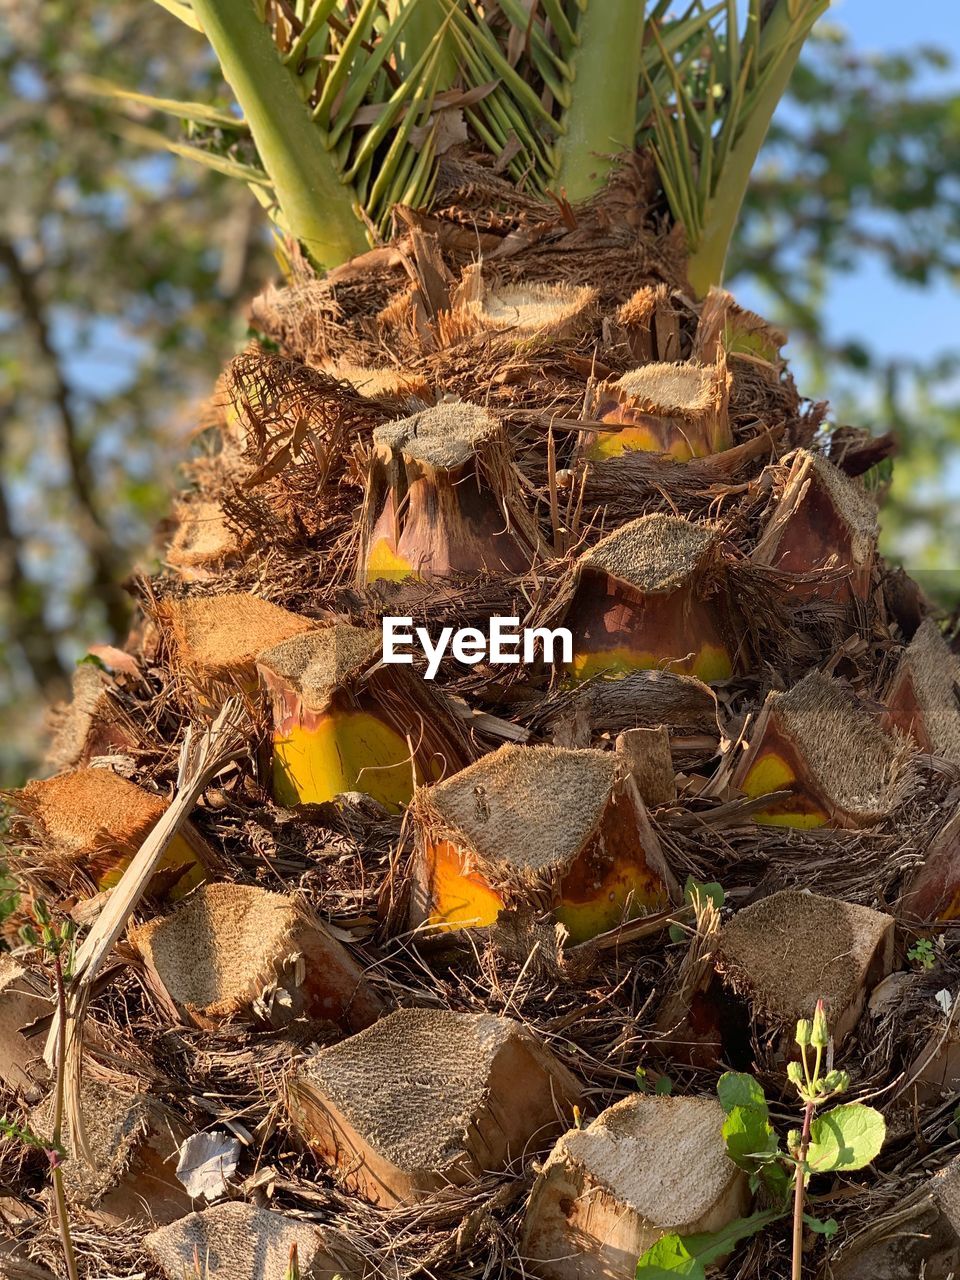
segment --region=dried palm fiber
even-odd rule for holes
[[[602,672],[619,674],[653,668],[664,668],[711,682],[731,676],[736,650],[728,606],[714,580],[720,532],[715,525],[662,514],[651,514],[630,522],[605,537],[578,559],[574,567],[574,588],[566,619],[573,636],[572,676],[579,681]]]
[[[708,365],[697,362],[654,363],[640,365],[597,390],[596,417],[616,430],[597,430],[584,435],[583,456],[588,461],[601,462],[631,449],[662,454],[681,462],[722,452],[733,444],[728,415],[729,376],[722,350],[716,363]]]
[[[58,771],[89,764],[95,757],[122,753],[137,744],[132,726],[111,693],[111,680],[99,666],[92,662],[80,662],[71,676],[71,701],[55,709],[51,716],[52,741],[46,756],[46,763]]]
[[[437,779],[467,763],[474,754],[459,723],[442,698],[408,666],[381,663],[382,640],[379,630],[339,624],[300,634],[259,654],[257,664],[261,680],[270,693],[273,707],[273,795],[279,804],[328,802],[341,793],[362,790],[393,810],[410,801],[415,784]]]
[[[83,892],[85,884],[100,891],[114,886],[140,846],[168,806],[164,800],[104,767],[86,767],[30,783],[7,796],[13,808],[31,821],[39,847],[35,856],[39,865],[52,871],[61,866],[69,868],[68,879],[74,891]],[[150,884],[150,896],[177,899],[197,887],[217,863],[216,855],[198,831],[188,821],[171,844]]]
[[[503,430],[496,419],[477,405],[454,399],[375,429],[366,485],[363,538],[358,568],[360,584],[379,579],[398,581],[411,576],[429,580],[459,575],[521,573],[529,568],[539,542],[536,527],[521,496],[518,479]]]
[[[412,808],[417,837],[410,922],[450,928],[493,924],[504,907],[524,906],[551,913],[577,943],[633,917],[666,907],[677,890],[624,759],[614,752],[506,745],[443,782],[417,791]]]
[[[344,1186],[376,1204],[408,1203],[427,1198],[445,1187],[467,1184],[483,1171],[496,1171],[546,1148],[557,1131],[569,1122],[572,1106],[580,1101],[580,1084],[520,1022],[490,1014],[465,1014],[433,1009],[401,1009],[369,1028],[309,1057],[288,1080],[288,1109],[296,1130],[323,1162],[333,1167]]]
[[[921,623],[908,647],[903,653],[893,678],[884,696],[890,723],[914,738],[921,750],[938,756],[960,767],[960,659],[949,647],[935,621],[929,618]]]
[[[0,1280],[56,1280],[54,1273],[47,1268],[29,1259],[25,1245],[20,1245],[14,1240],[0,1240]]]
[[[0,954],[0,1081],[12,1092],[19,1092],[30,1102],[38,1101],[48,1076],[43,1059],[44,1033],[32,1026],[50,1013],[52,1007],[48,991],[37,977],[8,956]]]
[[[750,1000],[754,1017],[760,1022],[791,1029],[797,1020],[808,1016],[819,998],[824,1000],[829,1010],[831,1035],[839,1046],[857,1024],[870,989],[891,971],[894,955],[894,922],[891,915],[800,890],[782,890],[739,911],[721,932],[717,962],[727,984]]]
[[[646,1096],[637,1094],[610,1107],[584,1128],[573,1129],[560,1138],[538,1176],[525,1213],[520,1248],[522,1256],[534,1274],[548,1280],[600,1280],[633,1274],[640,1256],[666,1233],[685,1235],[719,1230],[748,1211],[751,1198],[746,1175],[729,1158],[721,1133],[725,1115],[716,1098]]]
[[[256,682],[256,654],[314,626],[310,620],[253,595],[242,593],[222,594],[163,600],[158,608],[157,617],[169,645],[172,666],[203,690],[209,690],[219,683],[251,688]]]
[[[67,1158],[63,1167],[64,1188],[70,1204],[90,1210],[99,1222],[109,1226],[133,1218],[160,1223],[173,1221],[192,1209],[190,1198],[176,1176],[179,1148],[189,1133],[182,1121],[149,1094],[135,1089],[133,1082],[107,1083],[88,1076],[83,1083],[81,1096],[90,1161],[75,1151],[66,1127],[63,1140]],[[42,1135],[50,1135],[55,1102],[51,1096],[32,1113],[30,1125],[32,1131]]]
[[[362,1261],[338,1232],[242,1202],[229,1202],[205,1209],[202,1213],[192,1213],[145,1236],[144,1248],[167,1280],[181,1280],[192,1273],[198,1258],[204,1280],[287,1280],[292,1246],[296,1246],[300,1277],[306,1280],[358,1280],[367,1272]]]
[[[297,1017],[324,1018],[354,1030],[368,1025],[382,1011],[382,1003],[345,947],[316,919],[291,897],[246,885],[223,883],[203,886],[171,914],[131,929],[128,937],[141,956],[152,981],[173,1012],[203,1027],[231,1018],[284,1026]]]
[[[789,574],[808,575],[792,587],[797,599],[839,602],[865,601],[870,591],[879,530],[877,506],[865,489],[820,454],[799,449],[791,459],[783,459],[775,469],[773,479],[778,495],[771,514],[751,556],[755,562]],[[825,576],[818,570],[833,570]]]
[[[853,828],[872,826],[886,817],[907,797],[914,780],[912,745],[901,736],[885,732],[877,712],[836,679],[814,671],[785,693],[770,692],[750,733],[749,745],[736,767],[732,783],[750,798],[782,792],[788,793],[754,814],[755,820],[767,824],[807,828],[825,825]]]
[[[239,533],[230,523],[222,504],[212,500],[201,499],[179,504],[175,512],[177,523],[175,531],[166,554],[167,563],[177,569],[180,577],[187,581],[213,578],[217,569],[235,563],[251,545],[251,535]]]

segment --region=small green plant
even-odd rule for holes
[[[655,1079],[651,1079],[645,1069],[637,1066],[635,1074],[637,1088],[639,1092],[659,1096],[670,1096],[673,1089],[673,1080],[665,1074],[657,1074]]]
[[[690,1280],[705,1280],[705,1268],[722,1260],[735,1246],[772,1223],[793,1215],[792,1278],[801,1280],[803,1226],[829,1238],[838,1230],[834,1219],[823,1221],[805,1213],[806,1188],[813,1174],[862,1169],[878,1155],[885,1137],[885,1122],[877,1110],[859,1103],[840,1104],[818,1114],[819,1110],[849,1088],[849,1076],[843,1071],[824,1068],[830,1041],[823,1001],[818,1001],[812,1021],[804,1019],[797,1023],[795,1039],[800,1056],[787,1067],[788,1080],[796,1088],[803,1110],[801,1128],[789,1131],[784,1150],[769,1118],[769,1107],[760,1083],[749,1073],[726,1072],[718,1081],[718,1097],[726,1116],[722,1131],[729,1157],[749,1175],[751,1191],[760,1195],[764,1207],[747,1217],[736,1219],[721,1230],[689,1236],[665,1235],[638,1260],[637,1280],[673,1280],[680,1275]]]
[[[57,1042],[54,1078],[54,1108],[51,1139],[47,1141],[7,1121],[0,1121],[0,1132],[22,1144],[41,1149],[48,1161],[53,1188],[56,1214],[69,1280],[78,1280],[77,1262],[71,1234],[61,1168],[66,1158],[62,1139],[65,1087],[65,1047],[62,1029]],[[33,921],[23,926],[20,932],[24,943],[39,950],[45,961],[53,965],[55,988],[61,1030],[66,1024],[66,983],[72,971],[76,926],[70,921],[64,921],[59,927],[54,924],[47,904],[40,898],[35,898],[32,904]]]
[[[716,882],[700,882],[688,875],[684,888],[684,905],[698,910],[709,901],[718,912],[724,906],[725,895],[722,886]],[[671,941],[677,943],[684,941],[691,932],[682,925],[672,924],[668,932]]]
[[[935,950],[933,942],[928,939],[918,939],[907,951],[907,957],[909,961],[924,970],[931,970],[935,963]]]
[[[285,1274],[284,1280],[300,1280],[301,1275],[298,1257],[298,1247],[295,1240],[290,1246],[289,1262]]]

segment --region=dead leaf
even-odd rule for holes
[[[181,1146],[176,1173],[179,1180],[193,1199],[204,1199],[209,1202],[219,1199],[228,1194],[230,1181],[236,1173],[241,1148],[238,1140],[223,1129],[214,1129],[190,1136]]]

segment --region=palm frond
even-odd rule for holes
[[[719,19],[704,27],[691,50],[689,43],[672,53],[654,29],[659,50],[660,82],[647,73],[647,97],[650,108],[650,140],[672,212],[685,226],[690,254],[689,279],[700,294],[721,281],[726,254],[750,176],[775,109],[786,88],[801,49],[815,22],[827,10],[830,0],[777,0],[772,7],[763,0],[750,0],[743,34],[739,34],[736,0],[727,0],[710,15]]]
[[[672,213],[684,225],[694,258],[697,288],[716,282],[750,169],[804,38],[829,0],[751,0],[744,34],[737,31],[737,0],[689,0],[679,14],[671,14],[666,0],[399,0],[157,0],[198,20],[212,44],[251,131],[264,176],[253,185],[274,190],[280,221],[320,265],[332,266],[387,232],[395,205],[428,202],[434,188],[438,158],[457,140],[490,154],[517,185],[535,194],[556,193],[575,203],[600,191],[619,155],[638,142],[652,146]],[[194,130],[240,128],[241,124],[199,104],[178,104],[130,94],[129,101],[189,120]],[[242,164],[194,136],[188,152],[226,171]]]

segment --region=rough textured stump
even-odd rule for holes
[[[338,1177],[345,1189],[382,1206],[413,1203],[448,1186],[465,1186],[487,1171],[498,1171],[548,1148],[556,1133],[569,1124],[573,1105],[581,1100],[578,1082],[520,1023],[488,1014],[472,1015],[425,1009],[404,1009],[388,1016],[365,1031],[311,1056],[288,1080],[288,1111],[297,1134]]]
[[[713,525],[658,514],[640,517],[602,539],[576,563],[574,594],[566,617],[573,636],[572,676],[579,681],[601,672],[617,674],[655,668],[695,675],[706,681],[727,679],[732,673],[735,648],[725,604],[710,582],[717,557],[718,532]]]
[[[596,418],[614,426],[622,423],[620,431],[597,431],[586,435],[582,453],[587,461],[598,461],[634,450],[662,453],[680,462],[724,451],[733,444],[728,415],[730,379],[722,351],[717,363],[708,365],[697,362],[651,363],[635,368],[597,390]]]
[[[868,827],[886,818],[906,795],[912,775],[912,744],[885,731],[876,712],[838,680],[814,671],[785,693],[771,691],[749,735],[749,745],[735,769],[732,783],[751,799],[781,791],[789,794],[754,812],[754,819],[763,824],[807,828],[828,826],[852,829]]]
[[[228,521],[223,506],[218,502],[206,499],[196,499],[179,504],[175,510],[176,528],[166,555],[167,563],[177,571],[179,577],[185,581],[200,581],[213,579],[240,560],[252,543],[252,535],[241,535]]]
[[[789,1030],[790,1042],[796,1020],[811,1017],[817,1000],[823,998],[829,1011],[831,1033],[838,1048],[857,1024],[871,989],[892,971],[894,955],[894,921],[891,916],[860,906],[798,890],[783,890],[739,911],[721,932],[717,963],[727,985],[750,1001],[756,1022]]]
[[[296,636],[260,654],[257,665],[261,680],[270,693],[273,711],[273,792],[278,804],[323,803],[347,791],[363,791],[393,810],[410,801],[416,783],[431,782],[468,763],[473,754],[464,732],[440,695],[409,666],[381,664],[381,632],[339,624]]]
[[[307,619],[245,592],[163,601],[156,614],[170,649],[170,663],[204,694],[212,694],[223,684],[251,691],[256,687],[256,658],[259,653],[295,635],[312,629],[315,624]]]
[[[555,916],[576,943],[617,926],[623,920],[667,907],[679,895],[626,762],[614,752],[506,745],[445,781],[417,792],[413,808],[417,840],[411,902],[411,922],[450,928],[492,925],[505,907]]]
[[[201,1213],[192,1213],[147,1235],[144,1242],[148,1254],[167,1280],[182,1280],[195,1274],[195,1259],[199,1259],[203,1280],[286,1280],[292,1244],[296,1244],[301,1280],[358,1280],[365,1272],[361,1260],[336,1232],[245,1203],[220,1204]]]
[[[616,751],[633,778],[645,804],[651,807],[670,804],[677,800],[676,773],[674,768],[669,731],[662,725],[655,728],[640,727],[622,732],[616,738]]]
[[[921,624],[903,655],[884,698],[890,724],[913,737],[920,750],[940,757],[955,765],[960,765],[960,661],[947,644],[936,622],[929,618]]]
[[[727,1156],[721,1132],[725,1114],[716,1099],[692,1097],[656,1097],[636,1094],[612,1106],[584,1129],[570,1131],[560,1139],[536,1180],[525,1215],[520,1250],[528,1268],[546,1280],[622,1280],[633,1276],[638,1258],[665,1233],[689,1234],[717,1230],[747,1211],[750,1200],[747,1178]]]
[[[536,529],[523,504],[507,441],[499,422],[476,405],[460,401],[446,401],[434,407],[376,428],[366,488],[364,530],[358,570],[361,585],[381,579],[397,581],[412,577],[429,580],[459,575],[523,573],[530,567],[538,542]]]
[[[110,692],[110,681],[100,667],[88,662],[81,662],[72,673],[72,701],[57,708],[52,717],[53,738],[45,761],[56,770],[60,771],[88,765],[95,757],[124,753],[137,745],[137,738],[132,726],[125,723],[126,718]]]
[[[130,941],[141,954],[152,985],[174,1014],[207,1028],[231,1017],[280,1027],[299,1017],[328,1020],[354,1030],[367,1026],[382,1012],[382,1003],[347,950],[294,899],[255,887],[223,883],[203,887],[171,915],[130,930]]]
[[[81,1089],[81,1109],[92,1166],[73,1148],[65,1125],[64,1142],[68,1158],[63,1167],[64,1186],[69,1203],[88,1210],[101,1225],[109,1226],[132,1219],[142,1222],[169,1223],[192,1209],[191,1200],[176,1175],[180,1147],[190,1133],[180,1120],[147,1093],[128,1093],[128,1086],[119,1087],[87,1077]],[[49,1097],[31,1116],[31,1130],[48,1139],[52,1130],[53,1100]]]
[[[574,338],[596,322],[598,291],[593,287],[539,282],[523,282],[486,286],[477,271],[467,269],[456,299],[455,322],[467,329],[487,330],[496,333],[509,333],[522,340],[540,337],[557,339]]]
[[[48,866],[61,881],[70,880],[72,890],[81,894],[113,888],[167,807],[167,802],[106,768],[88,767],[30,783],[10,796],[13,807],[30,820],[42,848],[36,858],[41,867]],[[149,893],[155,897],[180,898],[205,880],[209,869],[216,865],[215,855],[191,823],[187,822],[169,845],[150,884]]]
[[[43,1060],[45,1031],[30,1031],[30,1025],[52,1013],[53,1005],[29,973],[9,956],[0,955],[0,1080],[10,1091],[22,1093],[29,1103],[39,1101],[49,1075]]]
[[[753,552],[753,562],[790,574],[811,576],[790,586],[791,593],[799,600],[847,604],[853,601],[865,602],[870,591],[879,530],[876,504],[862,486],[820,455],[799,449],[790,462],[781,464],[782,488],[775,508]]]

